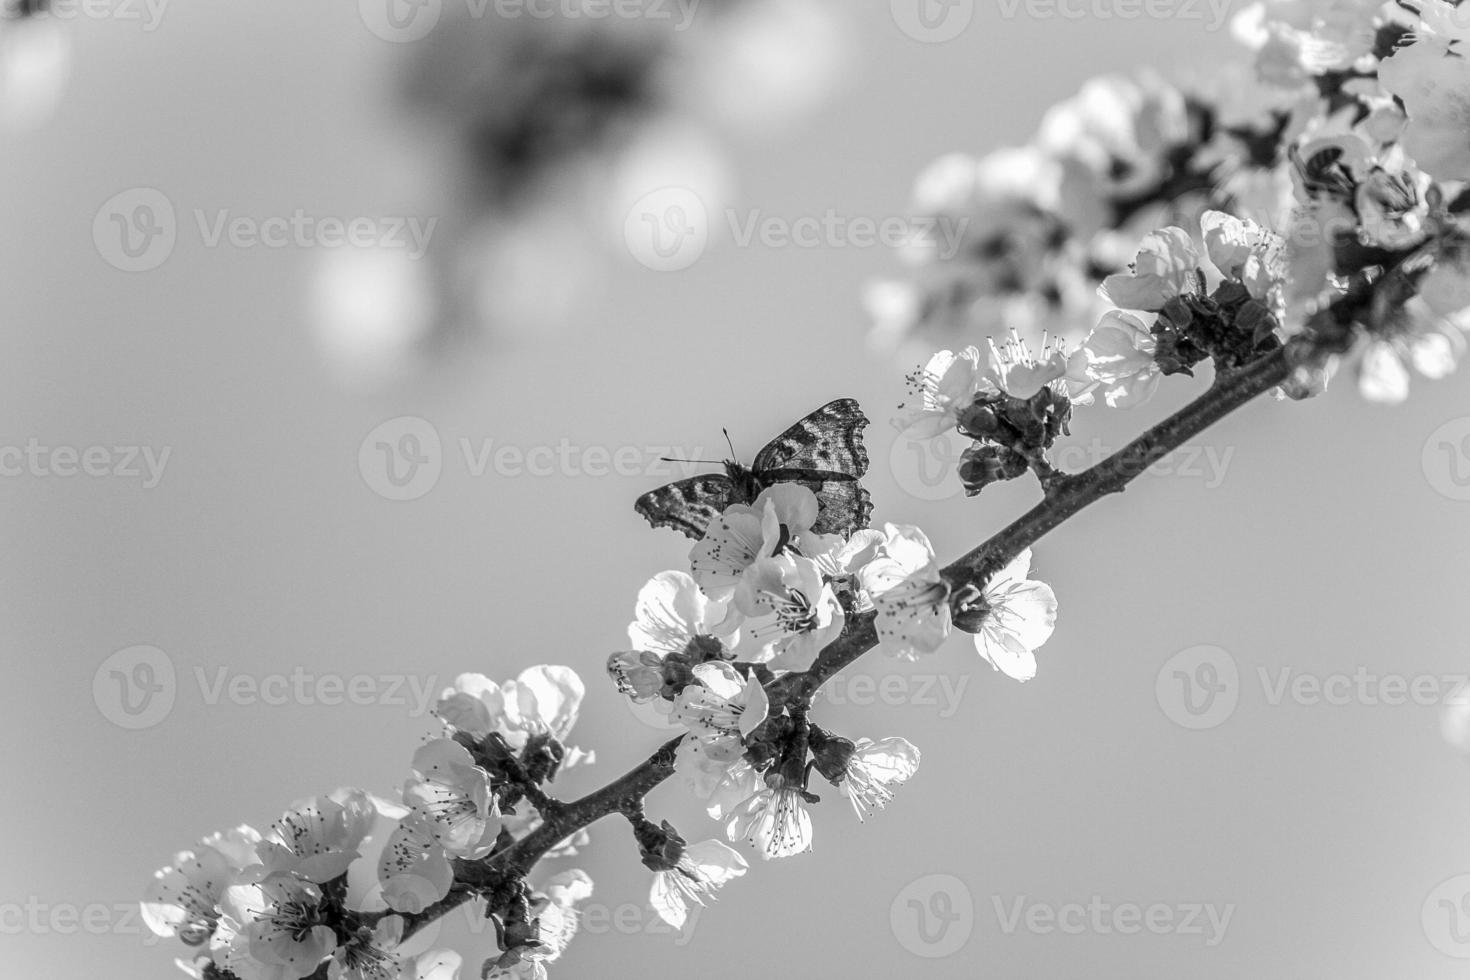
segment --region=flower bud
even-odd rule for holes
[[[1014,479],[1027,472],[1028,464],[1025,457],[1006,447],[977,443],[965,451],[962,455],[959,467],[959,474],[968,496],[973,496],[981,492],[986,486],[999,481]]]
[[[991,612],[990,606],[985,602],[982,591],[970,583],[963,587],[956,595],[952,611],[953,626],[967,633],[978,633]]]
[[[961,433],[973,439],[994,438],[1000,431],[1000,425],[995,411],[991,404],[981,400],[977,400],[957,414],[958,429]]]
[[[632,698],[635,703],[645,703],[658,697],[664,686],[663,664],[659,654],[645,651],[626,651],[612,654],[607,661],[607,672],[616,685],[619,692]]]
[[[835,785],[845,776],[847,767],[856,750],[856,744],[847,738],[820,733],[815,728],[812,733],[811,742],[815,767],[822,776]]]
[[[527,777],[537,784],[554,780],[565,755],[565,748],[553,735],[531,735],[522,754],[522,760]]]
[[[686,842],[666,820],[657,826],[645,818],[634,825],[634,834],[640,848],[640,856],[645,867],[654,872],[674,870],[684,854]]]

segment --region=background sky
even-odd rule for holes
[[[12,976],[166,978],[179,947],[147,938],[129,909],[154,869],[204,833],[244,821],[265,827],[290,801],[348,783],[390,793],[430,724],[412,710],[411,687],[436,691],[463,670],[505,678],[536,662],[574,665],[590,687],[574,742],[598,750],[597,766],[568,773],[559,791],[578,796],[638,762],[666,736],[633,716],[601,674],[648,576],[685,563],[685,539],[649,529],[630,507],[660,476],[472,475],[458,445],[636,447],[640,461],[671,445],[722,455],[722,425],[746,457],[789,422],[835,396],[856,396],[868,410],[876,519],[921,523],[948,560],[1035,502],[1026,480],[965,500],[952,481],[932,491],[887,425],[910,367],[865,351],[861,283],[898,266],[882,248],[771,249],[719,240],[688,270],[659,274],[622,255],[604,289],[566,331],[491,342],[390,393],[354,394],[331,385],[301,319],[311,257],[299,249],[207,247],[189,224],[160,268],[130,275],[107,264],[93,243],[93,217],[119,191],[156,187],[178,207],[252,215],[380,213],[405,139],[383,103],[394,47],[372,36],[346,0],[171,5],[152,32],[117,17],[74,21],[75,69],[63,102],[44,128],[7,137],[0,158],[0,444],[170,449],[162,478],[21,475],[0,479],[0,723],[12,802],[0,811],[0,960]],[[866,658],[819,710],[821,724],[850,736],[903,735],[923,749],[923,766],[889,809],[861,826],[833,793],[817,810],[814,853],[754,868],[676,941],[643,908],[649,882],[623,824],[600,823],[582,860],[598,885],[588,926],[554,972],[567,977],[905,976],[943,978],[1444,978],[1463,975],[1470,920],[1456,909],[1470,864],[1470,772],[1441,739],[1437,706],[1380,703],[1417,678],[1428,702],[1470,667],[1463,631],[1469,527],[1466,378],[1452,378],[1393,410],[1364,405],[1347,383],[1311,404],[1257,403],[1210,432],[1173,469],[1091,509],[1040,543],[1034,565],[1060,596],[1060,620],[1035,681],[1020,687],[983,665],[963,637],[916,666]],[[901,214],[915,173],[936,155],[1024,141],[1046,108],[1098,73],[1153,65],[1205,70],[1231,50],[1229,37],[1198,20],[1045,19],[979,3],[968,28],[946,43],[921,43],[902,31],[886,0],[847,4],[857,55],[839,94],[795,132],[735,149],[733,207],[781,216]],[[387,501],[362,474],[358,450],[375,427],[405,415],[427,419],[443,441],[441,478],[420,500]],[[122,728],[107,659],[137,644],[162,650],[177,679],[171,710],[144,729]],[[378,704],[262,703],[247,685],[297,671],[370,685]],[[1073,443],[1114,448],[1199,388],[1180,380],[1142,411],[1080,413]],[[1088,905],[1156,909],[1161,932],[1128,935],[1088,917],[1078,935],[1047,928],[1046,912]],[[720,831],[670,784],[649,801],[693,840]],[[494,938],[459,920],[445,927],[474,970]],[[1210,678],[1225,688],[1190,714],[1177,676]],[[1312,696],[1310,684],[1371,676],[1337,706]],[[1191,905],[1231,915],[1222,938]]]

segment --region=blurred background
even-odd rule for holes
[[[291,801],[347,783],[391,794],[431,723],[422,706],[463,670],[504,679],[537,662],[573,665],[590,687],[574,742],[599,754],[557,784],[575,797],[639,762],[667,735],[628,708],[602,673],[648,576],[684,564],[689,542],[634,515],[635,496],[683,473],[657,457],[724,458],[723,426],[745,459],[788,423],[835,396],[856,396],[868,411],[875,519],[920,523],[948,560],[1035,502],[1025,480],[965,500],[942,445],[917,453],[888,426],[912,363],[869,351],[863,285],[898,268],[893,252],[854,230],[904,215],[915,175],[936,156],[1026,141],[1045,109],[1095,74],[1147,65],[1195,71],[1234,54],[1214,7],[1160,19],[1045,16],[1048,7],[876,0],[706,0],[683,31],[631,17],[558,26],[454,0],[402,8],[346,1],[155,4],[58,5],[33,38],[7,33],[0,274],[0,657],[0,722],[11,789],[0,819],[0,961],[13,976],[167,978],[184,948],[151,938],[132,911],[150,872],[205,833],[245,821],[264,828]],[[585,926],[554,976],[1240,977],[1460,977],[1470,952],[1470,771],[1441,735],[1442,706],[1470,664],[1461,633],[1470,537],[1470,424],[1463,378],[1447,380],[1391,410],[1363,404],[1348,382],[1309,404],[1260,402],[1039,545],[1034,568],[1060,595],[1060,621],[1035,681],[1020,687],[983,665],[963,636],[918,665],[866,659],[819,706],[820,723],[850,737],[903,735],[923,749],[923,766],[887,811],[861,826],[834,793],[817,809],[814,853],[757,867],[675,937],[645,907],[648,881],[624,826],[608,820],[577,859],[598,884]],[[1182,379],[1138,412],[1080,411],[1066,462],[1084,466],[1199,390]],[[692,840],[721,833],[673,783],[648,804]],[[465,954],[468,977],[494,945],[493,931],[460,915],[438,937]],[[808,226],[838,216],[806,244],[742,230]]]

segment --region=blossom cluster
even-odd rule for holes
[[[202,952],[178,965],[192,977],[288,980],[324,975],[332,980],[455,980],[461,958],[451,951],[423,949],[411,938],[413,919],[447,898],[456,886],[455,863],[482,859],[534,831],[541,821],[531,801],[543,800],[541,785],[554,779],[560,769],[592,760],[589,754],[565,745],[586,692],[576,673],[565,667],[539,666],[501,685],[479,674],[461,675],[435,705],[445,733],[419,747],[398,798],[391,800],[348,787],[294,805],[263,834],[246,825],[206,837],[156,873],[142,900],[143,918],[157,935],[176,938]],[[591,895],[593,883],[582,871],[555,874],[536,888],[518,880],[476,896],[496,925],[502,955],[484,964],[483,977],[542,978],[576,932],[577,904]],[[581,840],[573,838],[548,851],[552,856],[575,854]]]
[[[1470,154],[1464,94],[1470,86],[1470,13],[1451,0],[1385,4],[1374,0],[1259,0],[1236,16],[1233,31],[1251,57],[1209,84],[1177,87],[1153,76],[1098,78],[1048,115],[1033,145],[977,158],[944,157],[918,179],[916,210],[965,218],[972,241],[954,257],[912,253],[913,277],[873,286],[868,297],[884,345],[1012,334],[1033,345],[1044,330],[1083,349],[1067,376],[1074,383],[1095,382],[1108,405],[1133,406],[1149,398],[1159,377],[1183,371],[1208,356],[1226,370],[1306,332],[1314,341],[1287,394],[1316,394],[1343,362],[1356,363],[1361,392],[1374,401],[1394,403],[1407,397],[1412,371],[1437,379],[1456,369],[1470,322]],[[1004,478],[1023,470],[1016,455],[998,450],[981,461]],[[925,375],[941,375],[964,357],[952,354],[931,363]]]
[[[1124,268],[1138,239],[1159,225],[1194,222],[1205,208],[1226,206],[1262,220],[1280,214],[1289,187],[1270,166],[1286,100],[1263,94],[1258,101],[1241,100],[1239,86],[1221,85],[1237,102],[1227,106],[1199,91],[1184,91],[1152,73],[1101,76],[1049,112],[1029,146],[1001,149],[979,158],[958,152],[937,160],[917,178],[912,205],[914,212],[967,230],[962,247],[943,254],[934,249],[909,248],[899,256],[911,270],[908,277],[871,283],[864,298],[874,323],[870,341],[882,351],[954,343],[970,336],[1016,331],[1030,343],[1045,334],[1076,344],[1100,312],[1095,282]]]
[[[809,703],[771,698],[780,678],[814,669],[820,655],[857,617],[872,616],[879,647],[893,657],[911,659],[936,652],[957,626],[975,634],[976,649],[992,666],[1023,682],[1036,674],[1035,651],[1051,636],[1057,603],[1048,585],[1028,579],[1030,552],[1022,554],[982,589],[957,596],[941,573],[932,545],[919,527],[890,524],[835,534],[816,533],[822,504],[809,487],[789,481],[767,487],[749,504],[732,504],[712,520],[690,552],[690,571],[670,570],[653,577],[641,590],[628,632],[630,649],[610,656],[608,671],[620,691],[636,703],[653,704],[685,732],[676,754],[676,769],[686,787],[724,827],[728,841],[749,843],[762,858],[783,858],[811,849],[812,835],[810,773],[815,770],[849,801],[860,820],[889,803],[896,788],[915,773],[921,756],[915,746],[898,737],[847,739],[824,730],[808,716]],[[743,860],[716,840],[703,845],[718,861],[694,875],[704,886],[746,870]]]

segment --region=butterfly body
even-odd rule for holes
[[[641,496],[634,507],[655,527],[671,527],[698,541],[712,520],[733,504],[752,504],[763,490],[778,483],[797,483],[809,487],[818,498],[819,517],[812,530],[818,533],[849,534],[868,525],[872,507],[871,499],[859,481],[868,468],[868,457],[860,436],[868,421],[853,399],[839,399],[804,417],[763,448],[749,467],[732,460],[724,461],[724,473],[700,476],[673,483]]]
[[[726,460],[723,464],[727,476],[733,485],[733,490],[738,503],[751,504],[765,487],[753,468],[745,466],[733,460]]]

